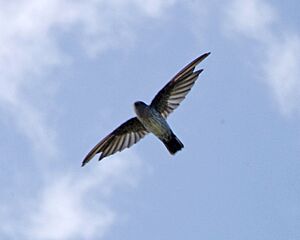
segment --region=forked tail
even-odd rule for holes
[[[172,133],[172,135],[170,139],[166,140],[162,140],[162,141],[170,153],[173,155],[178,151],[181,150],[184,146],[182,142],[177,138],[175,134]]]

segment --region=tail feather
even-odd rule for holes
[[[171,138],[166,140],[162,140],[162,141],[170,153],[173,155],[178,151],[182,149],[184,146],[182,142],[177,138],[175,134],[172,133],[172,134]]]

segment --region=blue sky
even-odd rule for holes
[[[2,160],[0,171],[0,239],[43,239],[47,240],[106,239],[252,239],[273,240],[300,239],[300,92],[299,69],[300,61],[299,2],[294,0],[286,2],[265,0],[188,1],[168,0],[88,0],[84,1],[54,0],[23,0],[19,1],[0,1],[0,80],[1,144]],[[148,136],[131,148],[98,162],[96,158],[83,168],[80,167],[83,157],[98,141],[120,124],[134,115],[132,103],[137,100],[148,102],[182,67],[201,54],[208,51],[212,53],[201,65],[205,70],[184,102],[167,120],[186,147],[173,157],[154,136]]]

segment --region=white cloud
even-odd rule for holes
[[[103,166],[99,167],[93,166],[91,171],[82,171],[77,174],[71,173],[60,176],[49,182],[44,188],[39,199],[37,201],[37,211],[32,209],[30,220],[25,233],[29,239],[61,240],[72,239],[90,239],[95,237],[100,238],[107,232],[116,220],[116,214],[109,203],[112,192],[118,186],[122,187],[135,186],[137,182],[137,171],[140,165],[140,160],[132,154],[127,153],[125,158],[121,158],[117,156],[102,164]]]
[[[114,0],[110,1],[98,0],[77,1],[61,0],[21,0],[16,2],[12,1],[0,2],[0,26],[1,30],[0,41],[0,82],[1,86],[0,93],[0,108],[11,115],[19,129],[30,139],[35,149],[43,149],[43,154],[52,155],[56,150],[54,130],[49,127],[49,121],[47,117],[51,116],[47,109],[43,109],[36,103],[53,97],[48,90],[54,82],[44,82],[45,75],[55,67],[59,67],[62,63],[66,63],[67,59],[71,58],[59,44],[60,38],[58,32],[75,32],[78,37],[77,42],[83,46],[83,50],[90,56],[94,56],[112,47],[125,47],[132,42],[135,36],[134,28],[146,18],[157,18],[163,15],[164,11],[173,4],[174,0],[163,1],[161,0],[147,1],[135,0]],[[35,101],[31,100],[37,93],[44,98]],[[52,140],[47,140],[50,135]],[[36,84],[40,88],[34,87]],[[32,128],[33,124],[37,128]],[[26,87],[27,92],[23,91]]]
[[[141,160],[134,154],[128,151],[123,153],[122,158],[116,155],[105,161],[101,162],[101,167],[98,162],[93,166],[82,168],[77,172],[73,171],[51,174],[37,191],[35,189],[31,189],[32,199],[22,199],[18,204],[14,203],[14,208],[7,207],[11,203],[7,202],[0,207],[0,236],[7,239],[54,240],[93,239],[101,239],[118,221],[123,216],[116,212],[110,202],[115,195],[118,189],[126,189],[136,187],[141,173]]]
[[[279,110],[283,115],[290,115],[300,111],[300,85],[297,79],[299,75],[298,67],[300,63],[300,57],[299,53],[300,39],[299,35],[296,33],[287,32],[282,25],[280,33],[276,32],[275,25],[280,27],[280,19],[275,8],[270,5],[267,1],[249,0],[233,0],[226,11],[227,19],[225,29],[237,35],[249,38],[250,40],[255,41],[264,49],[261,63],[263,76],[261,78],[266,82],[278,104]]]
[[[299,36],[288,35],[283,39],[278,42],[273,42],[269,47],[267,54],[267,60],[264,66],[264,69],[266,76],[265,80],[271,89],[279,106],[282,113],[288,116],[292,114],[293,112],[300,111],[300,82],[299,80],[300,72],[299,68],[300,64],[300,40]]]
[[[225,27],[229,30],[237,32],[239,34],[243,34],[244,36],[263,41],[269,36],[270,32],[270,28],[274,22],[277,17],[275,12],[272,7],[263,1],[257,0],[233,0],[229,6],[227,12],[228,21]]]
[[[83,202],[83,197],[85,196],[87,189],[81,187],[74,177],[59,177],[58,181],[49,186],[46,186],[45,190],[42,195],[41,199],[38,199],[39,207],[37,213],[34,214],[32,221],[33,225],[28,228],[29,239],[71,239],[78,238],[89,239],[96,234],[102,236],[110,225],[114,222],[114,215],[110,209],[100,201],[98,203],[97,207],[93,206],[93,212],[90,206],[85,207],[84,204],[89,204],[88,201]]]
[[[54,98],[52,89],[59,85],[46,79],[47,74],[56,68],[72,61],[72,55],[61,46],[61,36],[65,33],[71,33],[78,37],[73,43],[83,47],[77,51],[83,51],[88,57],[97,55],[110,48],[125,48],[133,42],[136,35],[135,28],[146,19],[151,18],[157,19],[163,16],[166,11],[175,2],[171,0],[145,0],[114,0],[110,1],[100,0],[21,0],[17,1],[0,1],[0,26],[1,30],[0,39],[0,111],[10,117],[5,119],[12,119],[11,131],[15,133],[21,132],[30,141],[30,146],[45,158],[57,159],[56,153],[60,151],[55,140],[60,135],[52,126],[54,114],[51,105]],[[42,171],[33,173],[32,179],[26,179],[26,188],[32,190],[32,195],[19,198],[12,202],[6,202],[0,206],[0,235],[7,239],[73,239],[77,238],[88,239],[103,236],[117,219],[118,214],[109,203],[117,186],[127,187],[135,185],[137,180],[139,160],[135,157],[124,152],[121,159],[117,156],[103,162],[92,171],[87,173],[87,169],[81,169],[80,173],[66,173],[57,169],[53,170],[45,161],[38,161],[45,166],[36,168]],[[38,187],[35,181],[46,178],[45,183]],[[20,192],[13,185],[9,186],[11,192]],[[20,159],[20,161],[30,161],[30,159]],[[14,179],[18,175],[9,177]],[[68,159],[59,159],[64,162]]]

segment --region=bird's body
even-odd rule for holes
[[[139,101],[134,103],[134,109],[138,119],[147,130],[147,131],[152,133],[162,141],[167,148],[171,154],[175,154],[177,151],[181,150],[184,146],[181,142],[172,131],[165,118],[153,107],[149,106],[143,102]]]
[[[153,108],[144,103],[139,101],[134,104],[134,109],[138,119],[148,131],[152,133],[160,139],[166,139],[170,137],[172,133],[171,129],[168,124],[166,120],[162,117],[162,115]]]
[[[166,120],[167,116],[175,109],[179,106],[180,102],[184,99],[194,84],[202,70],[195,71],[195,67],[211,53],[205,53],[190,63],[171,79],[157,94],[152,101],[150,105],[148,105],[141,101],[135,102],[134,107],[136,115],[137,116],[130,119],[122,124],[98,143],[86,156],[82,163],[82,167],[93,158],[97,153],[101,153],[99,160],[131,146],[141,139],[148,133],[152,133],[162,141],[171,154],[175,154],[177,151],[181,150],[184,146],[171,129]]]

